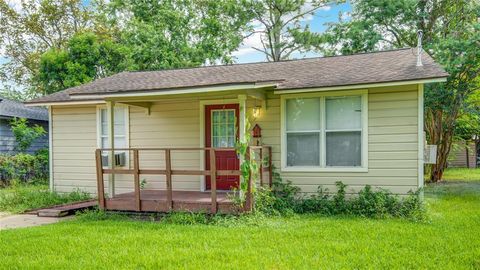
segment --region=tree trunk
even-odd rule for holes
[[[437,145],[437,151],[436,164],[432,164],[431,176],[430,177],[430,182],[437,182],[442,180],[444,171],[447,166],[448,157],[451,149],[453,139],[455,123],[458,114],[457,111],[451,112],[445,116],[442,110],[434,110],[428,109],[425,121],[425,128],[429,136],[428,141],[429,144]]]

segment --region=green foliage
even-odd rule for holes
[[[7,186],[10,182],[15,181],[23,182],[44,183],[48,181],[49,165],[48,151],[40,151],[35,155],[25,154],[21,153],[14,155],[0,155],[0,183]]]
[[[20,213],[31,209],[35,209],[72,202],[90,199],[90,195],[84,192],[78,191],[63,194],[49,191],[47,186],[41,185],[33,185],[16,184],[4,189],[0,189],[0,211],[3,211],[15,213]]]
[[[479,259],[480,233],[479,221],[480,211],[480,188],[472,189],[473,184],[457,183],[470,193],[456,193],[456,189],[450,189],[451,183],[438,185],[443,189],[439,195],[436,188],[426,187],[425,196],[429,205],[430,221],[418,223],[397,219],[369,219],[346,216],[324,217],[314,214],[298,215],[291,217],[265,217],[260,226],[241,225],[237,226],[207,226],[203,225],[189,226],[147,221],[126,221],[116,215],[99,220],[99,215],[89,220],[80,218],[50,225],[16,230],[5,230],[0,232],[0,253],[2,257],[2,267],[9,269],[39,269],[43,268],[60,269],[100,269],[108,267],[115,269],[159,268],[174,269],[319,269],[479,269]]]
[[[262,48],[253,48],[263,53],[266,57],[268,61],[279,61],[289,59],[294,52],[307,50],[311,44],[317,42],[319,39],[317,35],[311,32],[309,23],[306,17],[311,16],[320,9],[327,6],[332,1],[318,0],[307,1],[305,0],[254,0],[252,3],[252,11],[257,22],[261,25],[261,29],[254,29],[254,34],[260,34]]]
[[[432,181],[439,181],[447,164],[447,158],[457,131],[461,137],[471,132],[471,127],[464,121],[457,122],[464,127],[456,129],[457,119],[465,110],[468,105],[466,101],[480,89],[480,53],[478,49],[480,42],[480,2],[467,0],[403,0],[399,1],[381,0],[361,0],[352,2],[353,10],[350,20],[331,24],[316,45],[316,49],[326,54],[365,52],[382,49],[390,49],[406,47],[415,47],[417,43],[417,31],[421,30],[423,34],[423,47],[427,53],[449,73],[448,82],[426,85],[425,92],[426,117],[425,122],[428,143],[438,145],[437,158],[437,163],[432,166]]]
[[[455,137],[461,140],[468,141],[472,141],[476,136],[478,141],[480,141],[480,89],[478,89],[466,100],[466,104],[456,121],[455,130]]]
[[[21,1],[16,2],[5,0],[0,0],[0,46],[3,56],[7,57],[9,61],[0,65],[0,88],[10,83],[23,90],[28,90],[28,97],[38,92],[38,86],[35,79],[38,73],[39,68],[40,56],[49,49],[63,49],[71,37],[78,33],[94,27],[94,5],[81,0],[69,0],[47,1],[43,0]]]
[[[237,49],[243,39],[243,32],[249,28],[248,23],[252,17],[248,9],[250,2],[232,0],[218,1],[214,0],[198,1],[192,0],[180,1],[170,0],[154,1],[150,0],[146,1],[122,1],[116,0],[106,5],[103,14],[105,21],[113,27],[119,27],[120,42],[128,48],[133,70],[155,70],[169,68],[190,67],[199,66],[206,63],[212,63],[219,61],[226,63],[232,62],[230,54]]]
[[[38,125],[30,126],[27,119],[23,118],[13,118],[10,123],[12,132],[15,137],[16,143],[16,150],[21,151],[19,152],[24,152],[29,149],[33,142],[47,133],[44,128]]]
[[[309,196],[302,196],[297,188],[293,186],[288,182],[285,183],[278,179],[272,189],[259,189],[256,196],[256,206],[255,210],[266,215],[289,215],[293,213],[305,214],[308,213],[315,213],[327,216],[338,215],[348,215],[372,218],[385,218],[389,217],[402,218],[418,221],[426,220],[426,209],[420,197],[420,191],[412,193],[405,198],[401,199],[397,196],[392,195],[389,191],[381,189],[373,191],[372,187],[367,185],[356,194],[348,198],[346,193],[347,186],[341,182],[336,182],[337,190],[333,195],[320,187],[317,193]]]
[[[41,87],[43,94],[49,94],[71,87],[80,85],[98,78],[104,77],[126,69],[128,64],[126,48],[109,37],[99,36],[91,32],[77,33],[69,40],[64,49],[53,48],[45,52],[40,59],[39,72],[36,78]]]
[[[480,168],[448,168],[445,172],[442,180],[447,181],[457,181],[476,182],[480,182]]]

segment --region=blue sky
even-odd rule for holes
[[[326,23],[338,21],[339,14],[346,14],[351,11],[351,6],[347,1],[347,3],[336,5],[330,5],[317,11],[314,15],[308,18],[304,23],[309,23],[312,31],[316,32],[320,32],[324,31],[326,27],[325,25]],[[251,38],[246,40],[242,46],[234,54],[237,63],[241,63],[256,62],[266,61],[265,56],[261,53],[252,49],[251,46],[256,46],[260,47],[259,36],[252,36]],[[312,57],[319,55],[314,53],[301,54],[297,53],[292,55],[292,57],[297,58]],[[0,65],[8,61],[9,60],[5,58],[0,55]],[[85,0],[86,3],[90,0]]]
[[[306,22],[310,24],[310,29],[314,32],[323,32],[326,28],[326,24],[330,22],[334,22],[338,21],[339,14],[343,14],[345,15],[351,12],[351,5],[347,0],[347,3],[336,5],[330,5],[317,11],[313,16],[309,18]],[[245,41],[238,51],[233,54],[235,55],[238,63],[258,62],[267,61],[263,53],[251,49],[251,46],[260,47],[259,38],[258,36],[253,36],[253,37]],[[300,54],[298,53],[293,55],[294,58],[299,58],[319,56],[319,55],[314,53]]]

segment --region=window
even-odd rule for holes
[[[211,116],[212,122],[211,127],[212,129],[212,147],[222,147],[226,148],[235,146],[235,110],[211,110],[212,118]]]
[[[115,106],[114,109],[114,148],[128,148],[128,107],[124,106]],[[98,117],[99,139],[98,146],[101,148],[110,148],[109,140],[108,119],[108,112],[107,108],[102,107],[98,109]],[[115,163],[120,164],[124,164],[127,156],[124,151],[116,151],[116,159],[123,159],[123,162],[118,161]],[[102,153],[103,159],[103,164],[108,167],[108,153]],[[121,153],[121,156],[117,155]]]
[[[328,95],[322,96],[315,96],[309,95],[292,98],[286,97],[284,104],[284,132],[283,137],[285,150],[283,165],[287,168],[315,168],[319,169],[340,168],[361,168],[366,166],[366,147],[365,142],[366,134],[366,105],[366,93],[352,95],[332,96]]]

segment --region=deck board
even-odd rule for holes
[[[173,211],[209,212],[211,205],[211,192],[191,191],[173,191],[172,197],[173,203]],[[167,204],[167,194],[166,190],[141,190],[140,194],[141,206],[141,211],[152,212],[168,212],[169,210]],[[116,194],[113,198],[106,199],[106,210],[135,211],[135,192]],[[225,213],[231,213],[235,211],[233,201],[228,196],[227,192],[217,192],[217,204],[220,212]]]

